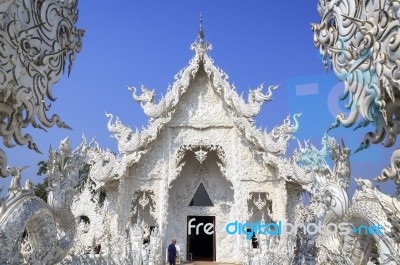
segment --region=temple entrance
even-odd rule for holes
[[[231,220],[230,211],[233,204],[234,191],[230,182],[221,172],[222,161],[218,157],[217,151],[209,151],[206,156],[200,150],[206,150],[205,146],[199,146],[197,151],[196,147],[190,146],[191,150],[187,151],[184,156],[181,163],[184,163],[181,172],[171,184],[168,208],[168,219],[164,244],[165,246],[169,245],[172,239],[177,239],[177,244],[181,260],[214,261],[219,259],[228,260],[232,259],[233,245],[234,247],[233,238],[225,233],[211,233],[208,236],[204,229],[214,231],[213,227],[226,224],[224,220]],[[189,222],[192,218],[196,218],[191,223],[191,231],[190,236],[188,228]],[[199,227],[199,234],[195,236],[197,227]]]
[[[187,255],[188,259],[192,259],[194,261],[215,261],[215,216],[187,216],[187,227],[188,231],[187,242]]]

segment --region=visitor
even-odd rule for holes
[[[175,245],[176,243],[176,239],[173,239],[171,244],[169,245],[168,250],[168,260],[170,265],[175,265],[176,263],[175,264],[176,258],[176,249]]]

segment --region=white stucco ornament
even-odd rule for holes
[[[212,47],[205,39],[201,24],[198,39],[190,47],[195,53],[188,65],[175,76],[175,81],[165,96],[156,102],[155,92],[142,87],[140,96],[137,88],[129,88],[135,101],[139,102],[149,119],[147,128],[133,130],[111,114],[107,114],[109,131],[118,144],[118,154],[102,148],[95,142],[87,143],[86,139],[73,151],[67,138],[62,141],[57,151],[50,150],[47,165],[47,174],[50,192],[47,203],[33,195],[32,183],[20,184],[23,168],[8,168],[13,178],[6,197],[0,200],[0,264],[115,264],[156,265],[165,264],[166,250],[172,239],[177,239],[178,260],[207,259],[225,263],[248,264],[366,264],[376,259],[382,264],[399,264],[399,201],[381,192],[367,180],[357,179],[357,190],[351,201],[347,193],[351,176],[350,151],[345,145],[326,135],[321,139],[321,149],[305,141],[291,155],[287,154],[288,144],[299,129],[299,114],[294,114],[268,132],[255,128],[253,118],[259,113],[263,103],[268,102],[277,86],[271,86],[265,91],[262,85],[250,91],[247,101],[238,95],[234,86],[229,83],[227,74],[217,67],[209,55]],[[227,232],[226,228],[245,223],[316,225],[322,225],[317,233],[306,232],[300,228],[279,235],[272,233],[252,233],[246,229]],[[203,234],[200,240],[193,235],[190,224],[200,227],[196,220],[210,224],[214,229],[209,238]],[[396,162],[398,155],[394,154],[391,165],[377,178],[383,181],[397,178]],[[325,25],[322,21],[318,27],[314,25],[321,50],[333,48],[323,44]],[[360,235],[356,230],[363,226],[374,227],[382,226],[385,232]],[[344,1],[319,2],[324,12],[340,6]],[[328,233],[331,225],[345,229],[346,233]],[[354,2],[349,2],[348,9],[354,8]],[[332,164],[325,161],[328,156],[332,159]]]
[[[76,56],[81,49],[84,30],[75,28],[78,17],[77,7],[78,3],[76,0],[71,1],[49,0],[44,1],[34,0],[0,1],[0,44],[1,48],[0,65],[0,93],[1,101],[0,114],[1,120],[0,135],[5,146],[9,148],[19,145],[26,145],[31,149],[40,152],[31,135],[24,133],[23,129],[31,125],[35,128],[45,129],[55,125],[64,128],[69,128],[56,113],[48,117],[48,111],[51,105],[48,101],[55,101],[51,88],[61,77],[68,63],[68,74],[70,73]],[[7,166],[7,156],[0,148],[0,176],[4,177],[8,175]]]

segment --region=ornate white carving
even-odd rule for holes
[[[288,118],[269,132],[256,129],[251,119],[259,112],[263,103],[271,100],[273,85],[264,94],[262,86],[250,91],[247,102],[237,95],[234,86],[229,85],[226,74],[214,65],[207,53],[212,47],[205,40],[201,28],[198,40],[190,47],[196,52],[188,66],[177,75],[176,81],[159,103],[155,104],[155,92],[142,87],[142,94],[137,96],[135,88],[131,88],[134,100],[139,102],[150,119],[149,127],[134,131],[109,114],[108,128],[118,143],[119,154],[100,148],[97,143],[86,144],[86,139],[74,152],[70,148],[68,139],[62,141],[59,152],[49,151],[48,178],[50,186],[49,206],[32,195],[32,184],[28,181],[23,188],[20,183],[22,168],[12,170],[13,180],[10,186],[8,197],[0,200],[0,242],[5,248],[0,249],[0,263],[26,263],[99,264],[162,264],[165,245],[171,238],[177,238],[180,245],[180,258],[185,260],[187,233],[183,232],[188,216],[216,216],[216,225],[222,226],[230,220],[247,221],[251,218],[272,221],[339,223],[346,222],[352,227],[363,223],[384,225],[387,234],[361,238],[354,234],[339,236],[325,234],[305,235],[300,232],[295,235],[275,237],[257,235],[258,249],[254,250],[251,241],[217,232],[216,237],[217,247],[216,260],[226,262],[242,262],[246,264],[303,264],[317,260],[320,264],[361,264],[369,254],[369,244],[373,238],[378,244],[381,264],[399,264],[399,228],[400,208],[398,200],[382,193],[365,180],[357,180],[359,187],[350,204],[347,194],[350,177],[350,150],[327,135],[323,136],[321,151],[305,141],[290,157],[286,157],[288,142],[299,127],[297,113],[293,117],[294,123]],[[213,206],[190,206],[190,201],[201,184],[212,199]],[[397,158],[394,154],[391,168],[386,169],[379,180],[395,179]],[[79,172],[86,164],[92,165],[88,179]],[[300,192],[308,194],[310,205],[301,205]],[[333,160],[333,168],[325,161],[328,154]],[[212,122],[216,115],[221,119],[217,122]],[[75,230],[75,217],[79,224]],[[28,234],[23,236],[25,228]]]
[[[258,195],[258,200],[254,200],[253,198],[253,203],[255,204],[259,211],[261,211],[263,207],[264,208],[266,206],[266,202],[265,198],[264,200],[261,200],[260,193]]]
[[[285,155],[288,145],[288,141],[294,138],[292,134],[296,132],[299,128],[299,124],[297,119],[302,115],[300,114],[295,114],[293,117],[295,124],[293,125],[291,124],[290,117],[287,117],[282,125],[277,126],[269,133],[265,130],[264,132],[257,129],[243,119],[236,119],[235,122],[246,138],[255,145],[255,149],[256,148],[274,155]]]
[[[48,204],[39,198],[33,195],[33,191],[28,181],[23,189],[20,184],[21,173],[23,168],[12,170],[13,180],[10,187],[8,195],[1,203],[0,227],[1,241],[2,248],[0,250],[0,263],[14,264],[18,264],[22,262],[35,263],[55,263],[61,261],[68,251],[72,246],[75,234],[75,219],[70,209],[73,197],[79,192],[77,188],[81,183],[82,179],[79,171],[83,168],[86,157],[86,152],[89,147],[86,143],[86,139],[83,139],[82,143],[76,150],[71,150],[68,137],[61,142],[59,151],[49,151],[49,160],[47,163],[47,171],[49,186]],[[19,245],[25,230],[27,231],[28,237],[24,239],[24,243]],[[34,238],[34,244],[29,243],[28,238]],[[19,253],[22,253],[22,259],[20,259]]]
[[[398,119],[398,95],[394,92],[399,89],[399,77],[398,73],[399,61],[399,47],[400,39],[399,35],[398,12],[397,2],[380,0],[376,1],[369,1],[339,0],[334,1],[318,0],[318,10],[321,17],[321,23],[311,25],[314,35],[314,44],[320,51],[325,68],[328,69],[328,60],[330,61],[337,78],[345,82],[345,90],[342,100],[348,99],[346,106],[351,113],[346,117],[343,113],[337,116],[332,128],[341,125],[349,127],[355,124],[359,116],[363,118],[357,128],[372,124],[375,128],[375,132],[366,135],[361,148],[365,148],[370,143],[381,143],[386,137],[385,146],[390,146],[394,144],[396,136],[399,132]]]
[[[187,151],[191,151],[195,153],[195,156],[201,165],[206,158],[207,153],[212,152],[210,151],[215,151],[217,155],[220,162],[216,162],[223,176],[226,178],[225,171],[226,173],[226,156],[224,151],[222,147],[218,145],[203,144],[202,140],[200,144],[194,144],[184,145],[179,148],[176,152],[174,162],[175,160],[176,173],[170,178],[169,183],[172,183],[179,175],[182,169],[186,162],[182,161]]]
[[[207,156],[207,151],[203,151],[201,148],[200,150],[195,152],[196,157],[197,159],[200,163],[201,165],[206,158]]]
[[[318,9],[322,21],[311,26],[314,33],[314,43],[320,51],[326,70],[329,60],[338,79],[344,81],[345,89],[342,100],[348,99],[346,106],[350,112],[347,117],[343,114],[339,114],[331,128],[341,125],[348,127],[353,126],[361,115],[362,119],[355,129],[371,124],[375,128],[375,132],[368,133],[357,151],[367,148],[371,142],[376,144],[383,141],[386,147],[394,144],[399,133],[398,102],[399,76],[398,72],[399,60],[399,5],[397,1],[359,1],[349,0],[331,1],[319,0]],[[353,199],[353,205],[344,212],[344,219],[353,223],[360,219],[367,224],[377,223],[382,224],[390,230],[399,231],[400,227],[400,218],[398,214],[398,200],[382,193],[372,186],[368,180],[357,180],[359,187]],[[355,263],[362,262],[361,256],[368,250],[365,246],[371,239],[361,239],[354,234],[345,240],[343,246],[329,244],[329,242],[338,242],[329,238],[324,241],[326,247],[321,253],[320,262]],[[389,232],[381,236],[372,237],[378,246],[381,264],[398,264],[400,259],[398,248],[400,241],[396,233]],[[397,162],[400,150],[396,150],[392,155],[390,166],[384,170],[375,180],[380,181],[394,180],[397,185],[400,183]],[[336,168],[339,174],[346,174],[346,169]],[[347,186],[348,181],[344,181],[341,186]],[[338,217],[343,217],[342,211]]]
[[[47,100],[54,101],[51,90],[52,85],[59,81],[68,61],[69,61],[68,72],[69,75],[77,53],[81,50],[83,30],[74,28],[78,17],[76,0],[67,2],[55,0],[43,1],[16,0],[14,1],[2,1],[1,7],[0,44],[1,48],[0,65],[0,94],[3,102],[0,110],[1,122],[5,125],[0,128],[0,135],[5,146],[11,148],[16,144],[25,145],[39,153],[38,148],[29,134],[24,134],[22,130],[32,124],[34,128],[48,128],[56,125],[63,128],[70,128],[55,114],[50,117],[46,116],[50,106]],[[5,177],[9,173],[6,169],[7,159],[4,152],[0,149],[0,175]]]
[[[391,157],[390,166],[382,170],[381,174],[376,179],[375,177],[375,181],[382,181],[382,182],[390,180],[394,180],[396,185],[400,188],[400,149],[397,149],[397,150],[393,152]]]
[[[139,203],[142,207],[144,210],[145,206],[147,206],[149,202],[149,200],[146,196],[146,193],[144,192],[143,191],[143,196],[139,199]]]

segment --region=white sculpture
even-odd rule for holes
[[[237,94],[235,87],[229,84],[227,74],[215,66],[208,53],[213,48],[204,38],[204,33],[201,25],[198,40],[190,47],[195,53],[188,66],[176,75],[175,82],[159,102],[155,103],[155,92],[141,86],[142,95],[137,95],[137,88],[130,88],[134,100],[140,103],[149,120],[148,127],[134,131],[111,114],[107,114],[109,131],[118,143],[118,154],[102,149],[95,143],[87,144],[85,138],[77,149],[72,152],[68,138],[62,141],[58,151],[50,150],[47,171],[50,191],[47,204],[32,194],[32,184],[28,181],[23,188],[20,183],[22,168],[11,170],[13,177],[7,198],[0,199],[0,263],[18,264],[25,263],[50,264],[162,264],[166,247],[171,238],[176,238],[180,245],[179,258],[185,260],[193,251],[188,243],[188,219],[195,217],[213,217],[215,227],[212,259],[223,262],[241,262],[245,264],[364,264],[370,260],[371,248],[376,245],[380,264],[399,264],[400,205],[398,200],[382,193],[367,180],[357,179],[358,189],[351,202],[347,194],[351,174],[349,160],[350,150],[327,135],[323,137],[321,150],[306,142],[290,156],[286,157],[288,142],[299,128],[298,118],[301,114],[293,115],[294,125],[289,118],[269,132],[255,128],[252,118],[258,114],[263,103],[271,100],[272,92],[278,86],[271,86],[263,93],[263,85],[249,92],[247,101]],[[384,101],[395,97],[398,37],[389,30],[398,29],[397,4],[385,5],[383,0],[358,5],[353,0],[320,1],[318,6],[323,22],[312,26],[315,33],[315,43],[326,60],[326,54],[330,54],[337,76],[346,81],[346,91],[350,97],[351,115],[347,118],[339,114],[336,125],[352,126],[359,113],[366,119],[359,126],[373,123],[377,129],[376,133],[368,135],[362,148],[373,142],[380,142],[388,134],[387,146],[393,144],[397,133],[396,104]],[[230,220],[239,222],[262,221],[324,224],[325,228],[314,234],[307,234],[299,229],[289,235],[273,236],[257,234],[250,241],[240,234],[230,235],[217,229],[225,226]],[[393,155],[390,166],[376,180],[399,180],[397,150]],[[385,233],[360,236],[353,230],[356,226],[381,224],[385,229]],[[351,230],[349,234],[328,234],[328,224],[338,225],[342,223]],[[78,40],[67,45],[73,59],[74,53],[80,49],[81,31],[70,31]],[[52,120],[42,120],[43,126],[62,125],[57,116]],[[22,48],[25,56],[30,56],[30,43],[28,38]],[[63,7],[76,8],[76,2],[61,1]],[[198,191],[208,202],[194,200]],[[304,205],[301,200],[302,193],[308,198],[310,204]],[[333,168],[325,161],[328,154],[334,162]],[[54,78],[43,83],[48,90]],[[395,50],[388,52],[383,50],[384,44]],[[31,139],[26,137],[27,143],[34,149]],[[355,83],[362,76],[364,83]],[[2,135],[7,142],[12,138]],[[369,17],[370,13],[382,15]]]
[[[75,218],[70,209],[72,199],[78,192],[77,188],[82,180],[80,172],[84,165],[86,158],[86,151],[88,147],[85,138],[79,147],[73,151],[71,151],[68,137],[60,143],[60,152],[49,150],[49,160],[47,164],[47,171],[49,186],[49,195],[47,204],[41,199],[33,195],[31,184],[27,184],[28,189],[22,189],[19,183],[22,169],[15,169],[14,178],[10,187],[8,195],[1,203],[0,227],[1,237],[0,263],[15,264],[20,264],[25,262],[32,263],[36,263],[49,264],[61,261],[72,246],[75,234]],[[25,241],[22,245],[18,245],[21,240]],[[26,250],[29,245],[29,251]]]
[[[370,143],[380,143],[384,141],[384,146],[391,146],[396,142],[396,137],[399,132],[398,109],[398,94],[399,84],[398,79],[399,53],[399,1],[365,1],[343,0],[330,1],[320,0],[318,4],[318,10],[321,17],[321,23],[311,25],[314,35],[314,43],[320,51],[326,69],[330,62],[338,79],[344,81],[345,87],[344,95],[341,99],[348,99],[346,106],[351,113],[347,116],[339,113],[331,129],[341,125],[349,127],[354,125],[360,115],[363,119],[355,129],[371,124],[376,131],[367,134],[357,151],[367,148]],[[352,204],[348,210],[345,206],[343,211],[335,212],[337,223],[344,219],[352,225],[356,225],[362,222],[368,225],[374,223],[385,224],[387,231],[382,235],[370,237],[361,237],[354,234],[350,236],[334,239],[330,238],[322,240],[325,246],[319,259],[320,263],[363,264],[368,261],[368,244],[377,244],[380,264],[400,264],[399,246],[400,242],[398,235],[400,224],[398,198],[391,197],[374,188],[371,182],[367,180],[356,180],[360,187],[353,197]],[[400,182],[398,167],[398,149],[392,155],[391,166],[387,168],[374,180],[381,181],[394,180],[398,186]]]
[[[63,1],[55,0],[43,1],[18,0],[14,1],[3,1],[0,6],[1,21],[0,30],[2,53],[0,61],[0,74],[1,78],[0,91],[3,105],[0,109],[1,122],[5,124],[0,130],[0,134],[6,147],[12,148],[15,144],[25,145],[39,153],[38,148],[29,134],[23,133],[22,129],[32,124],[33,128],[48,128],[55,125],[59,127],[70,128],[55,114],[50,117],[46,116],[50,105],[47,100],[54,101],[51,90],[53,84],[60,80],[67,61],[69,62],[68,71],[69,75],[76,55],[81,49],[81,42],[84,31],[74,27],[77,20],[77,1]],[[4,177],[10,173],[6,171],[7,164],[7,158],[3,150],[0,150],[0,175]]]
[[[260,130],[254,127],[252,117],[257,114],[262,103],[269,100],[274,86],[264,95],[261,87],[251,92],[247,103],[237,95],[235,88],[228,83],[226,74],[214,65],[208,53],[212,46],[205,41],[201,29],[198,40],[191,46],[195,53],[188,66],[177,75],[174,83],[159,103],[155,102],[155,92],[142,87],[143,95],[136,95],[137,89],[131,88],[134,100],[139,102],[150,119],[148,127],[134,131],[108,113],[108,128],[118,143],[119,155],[94,145],[88,152],[88,161],[91,165],[90,178],[81,194],[73,201],[74,216],[87,216],[90,221],[85,229],[78,233],[77,241],[87,245],[96,237],[96,244],[101,245],[101,253],[93,257],[74,247],[65,261],[84,260],[129,260],[133,263],[158,264],[164,256],[162,252],[171,238],[176,238],[179,242],[187,242],[186,223],[189,215],[216,216],[216,226],[221,228],[229,220],[247,221],[256,218],[273,221],[281,220],[290,221],[324,220],[330,210],[342,218],[349,207],[346,191],[350,175],[349,150],[336,144],[332,138],[324,135],[322,152],[309,145],[301,147],[289,158],[285,157],[288,142],[299,128],[298,118],[302,114],[294,114],[294,125],[289,118],[270,132]],[[254,251],[248,241],[239,236],[231,236],[217,231],[215,260],[225,262],[239,262],[246,261],[250,264],[280,264],[305,261],[314,258],[311,249],[316,249],[316,238],[294,236],[277,238],[258,237],[260,251]],[[213,206],[191,206],[191,200],[201,185]],[[300,208],[300,191],[308,191],[313,203],[302,212]],[[180,254],[182,260],[188,259],[188,245],[182,243]],[[336,165],[331,169],[325,159],[329,153]],[[127,246],[122,250],[107,242],[119,242]],[[142,239],[148,237],[150,229],[150,242],[143,244]],[[101,204],[100,192],[106,194]],[[304,243],[296,245],[299,240]]]

